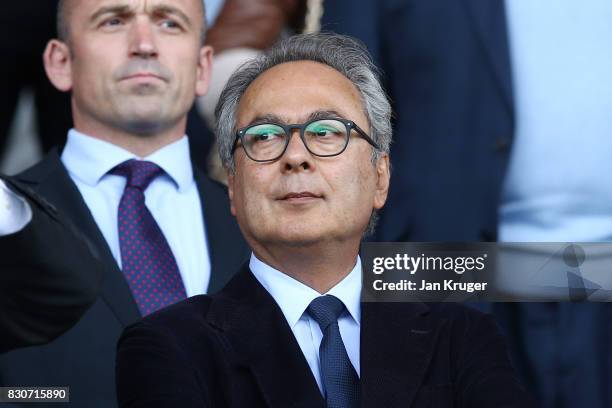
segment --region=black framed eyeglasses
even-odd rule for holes
[[[268,122],[255,123],[240,129],[236,133],[236,137],[232,151],[232,155],[238,146],[239,139],[248,157],[257,162],[268,162],[277,160],[283,155],[287,148],[292,134],[292,130],[299,129],[300,136],[306,148],[311,154],[321,157],[330,157],[339,155],[345,151],[348,145],[352,129],[375,148],[379,149],[379,145],[359,127],[353,121],[340,118],[331,117],[315,119],[302,124],[284,124]]]

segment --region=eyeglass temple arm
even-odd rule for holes
[[[375,148],[379,150],[380,150],[380,148],[378,144],[364,131],[355,123],[354,122],[350,122],[350,126],[354,128],[365,140]]]

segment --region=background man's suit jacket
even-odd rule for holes
[[[30,386],[41,385],[70,386],[71,407],[116,407],[114,371],[116,343],[124,327],[142,318],[126,281],[76,186],[70,178],[57,153],[52,151],[42,162],[16,177],[72,219],[99,253],[105,268],[101,288],[95,301],[76,325],[50,344],[13,351],[0,357],[0,386]],[[223,186],[195,172],[203,209],[211,264],[211,279],[208,292],[215,292],[221,288],[248,257],[249,250],[230,211],[227,194]],[[41,247],[33,249],[34,253],[57,250],[51,237],[48,242],[40,243]],[[66,257],[74,256],[72,252],[61,254]]]
[[[323,408],[325,404],[313,375],[285,318],[275,301],[245,266],[222,291],[215,295],[193,297],[150,316],[127,329],[119,342],[117,358],[117,386],[120,408],[215,407]],[[526,407],[531,406],[512,369],[504,346],[491,317],[470,309],[452,304],[427,305],[419,303],[362,304],[360,363],[361,367],[362,407]]]
[[[19,233],[0,237],[0,334],[0,353],[19,347],[46,343],[54,339],[75,324],[96,299],[103,275],[103,266],[95,249],[70,221],[54,207],[28,187],[9,177],[1,177],[12,190],[27,201],[32,211],[32,221]],[[53,237],[54,250],[35,252],[30,249],[48,245],[49,237]],[[73,253],[72,257],[66,257],[65,253]]]

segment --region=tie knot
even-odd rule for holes
[[[135,187],[140,189],[143,191],[147,188],[151,181],[163,173],[162,169],[154,163],[147,161],[138,160],[134,159],[130,159],[120,164],[111,170],[109,173],[126,177],[127,181],[126,187]]]
[[[331,323],[337,322],[338,317],[340,316],[344,309],[344,305],[341,300],[331,295],[326,295],[315,298],[310,304],[307,309],[308,312],[319,325],[323,333]]]

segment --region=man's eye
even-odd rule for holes
[[[262,142],[269,141],[273,140],[278,137],[278,134],[277,134],[270,132],[268,133],[263,133],[255,135],[254,136],[254,140],[257,142]]]
[[[113,26],[117,26],[122,24],[122,20],[119,18],[109,18],[111,19],[106,20],[101,24],[104,26],[108,26],[106,27]]]
[[[250,128],[245,132],[245,137],[253,143],[258,143],[271,142],[279,139],[284,136],[284,130],[280,127],[275,125],[263,124],[255,125]]]
[[[172,30],[180,29],[181,27],[178,23],[172,20],[164,20],[161,22],[161,26],[168,29],[174,29]]]
[[[336,136],[340,134],[341,133],[338,129],[332,128],[321,128],[317,129],[314,129],[314,134],[319,137],[326,137]]]

